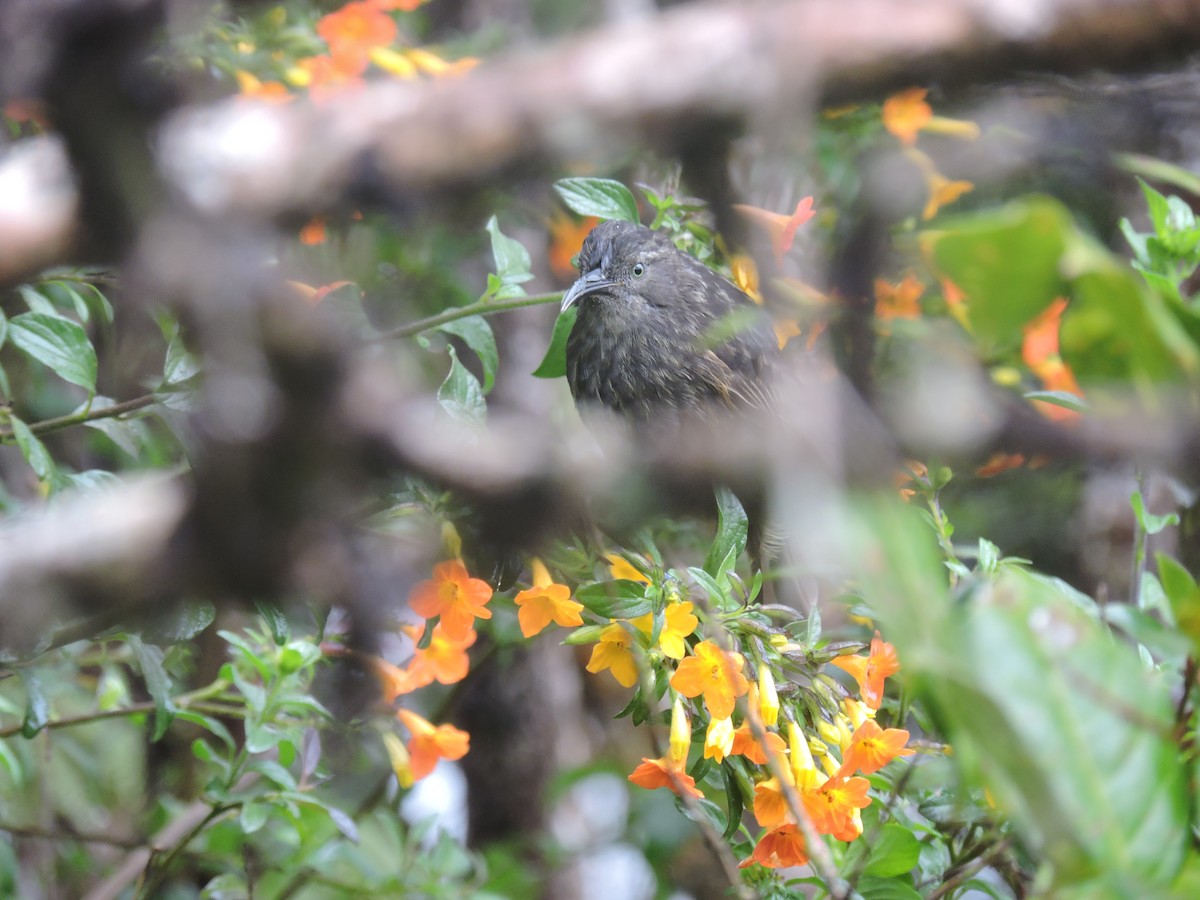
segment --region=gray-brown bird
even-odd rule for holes
[[[587,236],[579,256],[580,276],[563,297],[562,310],[578,304],[578,316],[566,346],[566,375],[577,405],[600,404],[640,425],[770,407],[771,370],[779,349],[766,315],[743,291],[691,256],[677,248],[666,235],[637,224],[614,220],[598,224]]]

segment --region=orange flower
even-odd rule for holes
[[[371,4],[382,10],[414,11],[424,4],[429,0],[369,0]]]
[[[857,656],[844,656],[833,659],[831,663],[849,673],[858,683],[862,700],[871,709],[878,709],[882,700],[885,679],[899,671],[900,666],[894,647],[882,640],[878,631],[876,631],[867,657]]]
[[[407,747],[410,757],[411,778],[415,781],[419,781],[431,773],[440,759],[456,760],[462,758],[469,750],[469,733],[447,724],[436,726],[407,709],[399,709],[396,715],[411,734]]]
[[[735,704],[735,698],[746,693],[749,688],[749,682],[742,673],[744,659],[738,653],[727,653],[711,641],[703,641],[693,649],[695,655],[682,660],[670,681],[671,686],[688,698],[693,698],[703,694],[706,706],[711,716],[717,718],[726,718],[732,714]]]
[[[730,261],[731,272],[735,285],[750,297],[756,304],[763,305],[763,299],[760,291],[757,268],[752,258],[745,254],[735,254]],[[800,335],[802,331],[798,322],[792,319],[774,320],[773,327],[779,348],[783,349],[792,338]]]
[[[795,235],[799,227],[811,219],[815,214],[813,208],[814,198],[809,196],[800,200],[792,213],[787,215],[744,204],[735,204],[734,208],[765,230],[770,236],[773,250],[777,261],[781,261],[783,257],[793,246]]]
[[[748,720],[734,730],[733,745],[728,755],[744,755],[749,761],[758,765],[767,765],[767,754],[763,746],[754,737]],[[786,752],[787,746],[783,738],[775,732],[767,731],[765,736],[768,749],[776,756]]]
[[[373,656],[366,657],[369,666],[381,683],[385,702],[392,703],[399,696],[410,692],[429,683],[428,681],[420,683],[408,669],[401,668],[379,657]]]
[[[357,59],[327,55],[319,55],[298,60],[295,69],[290,71],[288,79],[299,86],[308,88],[313,99],[318,102],[326,100],[339,89],[357,86],[362,83],[361,74],[366,62]]]
[[[453,640],[463,640],[472,628],[475,618],[490,619],[493,613],[485,607],[492,597],[492,588],[485,582],[476,578],[471,578],[462,562],[458,560],[451,560],[435,565],[432,579],[422,582],[413,588],[409,598],[409,605],[417,614],[427,619],[439,616],[446,635]]]
[[[314,216],[301,230],[299,234],[299,239],[302,244],[310,246],[323,243],[327,240],[326,221],[323,216]]]
[[[809,863],[803,836],[796,825],[788,824],[768,832],[759,839],[751,856],[739,864],[740,869],[756,863],[769,868],[786,868],[803,866]]]
[[[622,687],[632,687],[638,681],[638,669],[631,650],[632,637],[621,624],[615,623],[602,630],[599,642],[594,647],[586,669],[590,673],[597,674],[607,669]]]
[[[1039,377],[1047,390],[1068,392],[1082,397],[1082,392],[1071,369],[1061,359],[1059,348],[1059,337],[1062,315],[1067,306],[1066,298],[1058,298],[1036,318],[1025,327],[1022,348],[1022,357],[1033,373]],[[1070,419],[1079,416],[1076,411],[1045,403],[1041,408],[1045,415],[1054,419]]]
[[[570,599],[571,591],[568,586],[554,583],[546,568],[539,559],[534,558],[531,562],[533,586],[518,593],[514,601],[519,610],[518,617],[523,636],[529,638],[539,633],[552,621],[563,627],[583,625],[580,613],[584,605]]]
[[[778,777],[771,777],[755,785],[753,808],[755,818],[761,827],[771,829],[794,821],[787,804],[786,795]]]
[[[696,787],[694,779],[686,773],[684,763],[675,761],[669,755],[658,759],[643,758],[642,762],[628,777],[629,781],[648,790],[664,787],[681,796],[685,794],[701,800],[705,795]]]
[[[895,758],[912,755],[913,750],[904,748],[910,736],[907,730],[890,728],[885,730],[872,720],[867,718],[854,732],[849,745],[846,749],[840,773],[844,775],[858,771],[865,775],[874,773]]]
[[[882,279],[875,280],[875,294],[876,298],[875,315],[879,320],[906,319],[916,319],[920,317],[921,311],[919,300],[924,291],[924,284],[910,271],[900,283],[890,283]]]
[[[236,70],[235,75],[238,82],[240,96],[251,97],[270,102],[285,102],[291,99],[291,95],[282,83],[275,81],[262,82],[253,74],[243,70]]]
[[[821,833],[830,835],[839,840],[852,841],[860,835],[862,830],[861,819],[858,810],[870,805],[871,801],[867,794],[869,783],[866,778],[857,776],[848,778],[832,778],[815,790],[804,792],[802,800],[815,828]]]
[[[890,97],[884,103],[882,109],[882,119],[885,129],[907,146],[915,144],[918,134],[933,118],[932,107],[926,102],[927,88],[909,88]]]
[[[347,65],[354,66],[360,71],[365,68],[367,56],[371,48],[392,44],[397,34],[396,23],[377,4],[365,0],[347,4],[337,11],[327,14],[318,21],[316,28],[317,34],[329,45],[331,57],[345,61]]]
[[[989,478],[1009,470],[1021,467],[1026,463],[1025,455],[1019,453],[1011,454],[998,451],[990,456],[986,462],[975,470],[975,475],[982,478]]]
[[[692,612],[695,605],[691,602],[669,603],[664,610],[665,622],[659,637],[659,646],[666,657],[677,660],[683,659],[686,651],[685,638],[691,635],[698,626],[699,620]]]
[[[599,221],[596,217],[588,217],[578,220],[556,209],[551,218],[549,225],[550,243],[548,253],[548,261],[552,273],[565,281],[574,280],[578,275],[573,260],[580,251],[585,237]]]
[[[935,171],[928,175],[927,181],[929,192],[929,198],[922,214],[924,220],[932,219],[938,212],[942,206],[948,205],[974,188],[973,182],[963,180],[951,180]]]
[[[442,684],[454,684],[463,679],[469,671],[469,656],[466,650],[475,643],[477,635],[472,628],[461,640],[450,637],[441,623],[434,627],[429,644],[426,648],[416,648],[407,668],[414,679],[422,686],[435,680]],[[402,626],[402,630],[416,644],[420,641],[423,629],[415,626]]]

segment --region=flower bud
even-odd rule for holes
[[[763,663],[759,666],[758,677],[758,699],[759,709],[763,724],[767,727],[773,727],[777,724],[780,706],[774,678],[769,666]]]
[[[669,746],[669,755],[672,760],[682,766],[686,762],[691,743],[691,730],[689,720],[680,697],[676,696],[673,704],[670,729]]]

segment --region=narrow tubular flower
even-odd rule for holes
[[[711,718],[706,733],[704,751],[704,756],[715,760],[718,764],[722,762],[726,756],[732,755],[735,738],[735,734],[731,718],[727,717],[719,719]]]
[[[800,726],[795,722],[788,722],[788,738],[789,760],[793,779],[798,788],[803,791],[810,790],[818,780],[818,773],[807,740]]]
[[[394,732],[384,732],[382,737],[390,761],[400,787],[406,789],[411,787],[415,780],[411,762],[411,757],[403,741]]]
[[[901,670],[894,646],[883,641],[878,631],[876,631],[867,657],[857,656],[843,656],[832,660],[831,664],[849,673],[858,684],[862,701],[870,710],[878,710],[883,696],[885,679]]]
[[[733,742],[729,755],[743,755],[751,762],[757,765],[767,765],[767,749],[776,756],[786,753],[787,745],[784,740],[779,734],[769,731],[765,732],[766,748],[756,740],[748,721],[743,723],[734,731]]]
[[[396,716],[411,733],[407,748],[411,758],[411,768],[414,781],[420,780],[430,774],[441,759],[456,760],[462,758],[469,750],[469,734],[451,725],[445,724],[436,726],[417,714],[407,709],[399,709]]]
[[[779,712],[779,701],[775,681],[771,670],[768,664],[764,663],[759,665],[758,678],[758,700],[760,715],[765,726],[772,727],[777,724]]]
[[[689,720],[680,697],[676,696],[673,702],[669,741],[669,757],[675,762],[681,765],[686,763],[691,743],[691,729]]]

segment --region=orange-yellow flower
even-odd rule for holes
[[[365,67],[367,54],[372,47],[390,45],[396,36],[397,30],[395,21],[369,0],[348,3],[342,8],[324,16],[317,22],[316,33],[329,45],[331,57],[357,61],[360,70]]]
[[[752,222],[766,230],[771,239],[772,248],[777,260],[781,260],[794,244],[795,235],[799,227],[811,219],[816,214],[813,208],[814,198],[809,196],[801,199],[791,214],[783,214],[744,204],[735,204],[735,208]]]
[[[918,319],[922,311],[918,300],[924,292],[924,286],[916,276],[910,271],[900,283],[891,283],[881,279],[875,280],[875,317],[881,320],[904,319]]]
[[[368,0],[375,6],[383,10],[390,10],[413,11],[425,4],[429,0]]]
[[[890,728],[885,730],[872,720],[867,718],[854,732],[849,745],[845,750],[841,773],[848,774],[858,771],[865,775],[876,772],[893,759],[911,755],[913,751],[904,747],[910,737],[907,730]]]
[[[466,650],[476,642],[476,632],[472,629],[461,639],[452,638],[440,623],[433,628],[429,644],[425,649],[417,647],[407,667],[413,678],[422,686],[435,680],[442,684],[454,684],[463,679],[469,671],[469,656]],[[419,642],[423,629],[413,626],[402,626],[403,630],[415,644]]]
[[[794,821],[787,804],[786,795],[779,778],[773,776],[755,785],[753,808],[755,818],[761,827],[771,829]]]
[[[436,726],[417,714],[407,709],[399,709],[396,715],[411,734],[407,745],[413,781],[418,781],[430,774],[440,759],[456,760],[462,758],[469,750],[469,733],[448,724]]]
[[[1025,465],[1026,457],[1019,453],[1010,454],[1001,451],[997,451],[991,455],[985,463],[975,469],[975,476],[982,478],[989,478],[1002,473]]]
[[[974,186],[972,182],[964,180],[950,180],[938,172],[934,171],[928,174],[927,183],[929,194],[929,198],[921,216],[925,220],[932,219],[942,207],[950,204],[969,191],[973,190]]]
[[[276,81],[263,82],[251,73],[243,70],[236,70],[235,75],[238,82],[240,96],[250,97],[270,102],[285,102],[291,99],[291,95],[284,84]]]
[[[851,675],[858,684],[862,701],[871,709],[878,709],[882,700],[885,679],[901,670],[894,646],[882,641],[878,631],[876,631],[867,657],[857,656],[842,656],[831,661],[833,665],[842,669]]]
[[[788,824],[765,833],[758,841],[751,856],[741,862],[738,867],[742,868],[757,863],[769,868],[787,868],[803,866],[809,863],[803,836],[796,825]]]
[[[910,146],[916,143],[918,133],[933,119],[933,110],[925,99],[928,92],[925,88],[909,88],[891,96],[884,103],[882,109],[882,119],[885,129],[896,137],[904,144]]]
[[[485,607],[492,597],[492,588],[480,579],[470,577],[463,563],[458,560],[450,560],[438,564],[434,567],[432,579],[422,582],[412,589],[409,599],[409,605],[417,614],[427,619],[438,616],[447,637],[456,640],[464,640],[474,624],[475,618],[490,619],[493,613]]]
[[[763,300],[759,287],[759,281],[757,268],[752,258],[744,254],[736,254],[729,260],[733,282],[756,303],[762,306]],[[793,319],[776,319],[773,324],[773,328],[779,348],[783,349],[792,338],[800,335],[802,331],[798,322]]]
[[[614,553],[609,553],[604,555],[609,563],[610,574],[613,579],[619,579],[636,581],[647,584],[651,583],[651,579],[635,567],[621,555]]]
[[[411,757],[406,746],[397,735],[391,732],[385,732],[382,736],[386,751],[400,787],[406,789],[412,786],[415,780],[413,776]]]
[[[694,605],[691,601],[667,604],[664,612],[665,622],[659,637],[659,646],[666,657],[677,660],[682,660],[686,651],[685,638],[691,635],[698,626],[699,620],[692,612]]]
[[[706,707],[713,718],[727,718],[734,711],[736,697],[744,695],[749,688],[749,682],[742,673],[744,659],[739,653],[727,653],[711,641],[703,641],[694,648],[693,655],[682,660],[670,681],[670,685],[685,696],[692,698],[703,695]]]
[[[1039,377],[1047,390],[1067,392],[1082,396],[1082,392],[1072,371],[1061,358],[1059,348],[1059,335],[1062,315],[1067,305],[1066,298],[1058,298],[1032,322],[1025,326],[1022,347],[1022,357],[1033,373]],[[1078,417],[1078,412],[1047,403],[1040,408],[1048,417],[1056,419],[1068,419]]]
[[[529,638],[539,633],[552,621],[563,627],[583,625],[581,614],[584,605],[571,599],[571,589],[566,585],[554,583],[547,569],[539,559],[534,558],[531,562],[533,586],[518,593],[514,600],[518,610],[518,619],[523,636]]]
[[[757,765],[767,765],[767,753],[762,744],[755,739],[748,720],[734,730],[733,745],[728,755],[743,755],[751,762]],[[767,747],[773,755],[783,754],[787,748],[787,744],[779,734],[766,730],[765,735]]]
[[[681,796],[686,794],[698,799],[703,798],[704,794],[696,787],[694,779],[686,773],[684,763],[676,761],[669,755],[658,759],[643,758],[642,762],[628,777],[629,781],[646,789],[666,788]]]
[[[309,246],[324,243],[327,238],[326,219],[321,216],[315,216],[302,228],[299,234],[299,239],[302,244]]]
[[[830,835],[839,840],[850,841],[858,837],[862,830],[861,819],[858,810],[869,805],[871,801],[867,794],[869,783],[864,777],[855,776],[848,778],[831,778],[815,790],[805,791],[802,796],[805,808],[817,831]]]
[[[596,674],[605,670],[609,670],[618,683],[625,687],[631,687],[638,682],[638,668],[632,653],[632,637],[621,624],[615,623],[602,630],[599,642],[594,647],[586,667],[587,671]]]
[[[308,88],[313,100],[320,102],[327,99],[339,89],[356,86],[362,83],[361,73],[365,63],[360,64],[357,59],[327,55],[319,55],[298,60],[294,69],[289,70],[289,80],[299,86]]]
[[[377,656],[366,656],[368,664],[380,682],[385,702],[392,703],[399,696],[410,692],[429,683],[428,681],[419,682],[408,669],[399,667]]]

